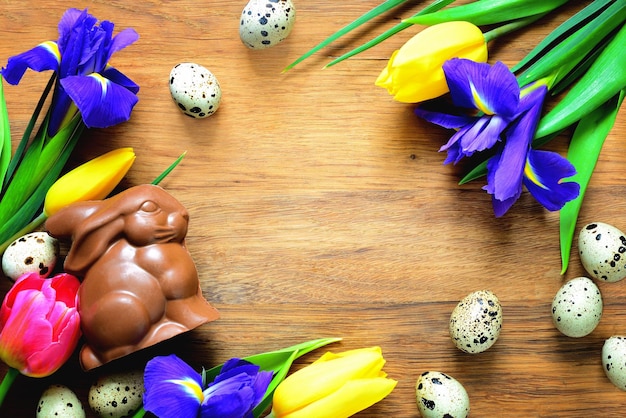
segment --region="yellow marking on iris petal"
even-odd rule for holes
[[[477,108],[478,109],[487,115],[494,115],[494,112],[487,107],[486,103],[483,103],[473,84],[473,83],[470,82],[470,87],[472,94],[473,99],[475,104]]]
[[[172,379],[167,381],[180,386],[184,391],[186,393],[198,399],[199,403],[202,403],[204,396],[203,392],[200,386],[194,380],[190,379]]]
[[[539,179],[536,175],[531,166],[528,162],[528,159],[525,164],[524,170],[524,174],[526,178],[527,178],[533,183],[542,188],[548,191],[548,187],[541,183]]]
[[[57,61],[60,62],[61,60],[61,55],[57,43],[53,41],[46,41],[39,45],[43,48],[56,57]]]

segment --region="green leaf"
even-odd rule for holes
[[[402,22],[389,29],[371,40],[360,46],[337,58],[328,63],[324,68],[330,67],[357,54],[373,47],[401,31],[411,26],[411,23]],[[438,0],[412,16],[417,16],[437,11],[455,1],[456,0]]]
[[[518,77],[520,84],[525,85],[544,77],[563,67],[567,67],[567,71],[559,71],[566,74],[588,55],[612,32],[623,23],[626,18],[626,1],[614,3],[566,38],[561,40],[547,51]]]
[[[4,224],[18,210],[37,188],[50,171],[61,171],[67,159],[60,158],[64,155],[64,150],[71,144],[75,145],[76,141],[71,141],[77,131],[82,131],[82,119],[78,114],[72,121],[65,126],[50,140],[46,141],[46,129],[42,128],[26,151],[24,156],[0,201],[0,225]],[[26,223],[31,219],[25,219]]]
[[[286,67],[283,72],[288,71],[302,61],[321,49],[344,35],[377,16],[407,1],[408,0],[386,0],[361,16],[346,26],[342,28],[318,44]]]
[[[156,178],[153,180],[151,184],[156,185],[158,185],[182,160],[186,154],[186,151],[178,157],[167,169]]]
[[[71,137],[66,147],[58,158],[57,164],[52,167],[46,174],[31,194],[16,211],[9,215],[9,219],[0,226],[0,255],[15,238],[15,234],[21,230],[27,225],[41,207],[48,190],[51,186],[58,178],[64,166],[76,144],[83,129],[78,129]],[[81,122],[80,126],[84,126]]]
[[[459,181],[459,185],[462,185],[474,180],[482,177],[487,174],[487,164],[489,159],[485,160],[480,163],[468,173]]]
[[[537,58],[544,56],[565,37],[578,27],[586,23],[609,3],[613,2],[613,0],[598,0],[593,2],[560,25],[547,36],[528,54],[512,68],[512,72],[516,72]]]
[[[470,3],[443,10],[433,13],[407,19],[405,22],[414,24],[427,25],[432,25],[445,22],[463,20],[474,24],[478,26],[505,22],[551,11],[567,2],[569,0],[479,0]]]
[[[560,211],[560,241],[562,268],[561,274],[565,273],[567,269],[578,216],[586,190],[596,165],[600,153],[605,140],[612,128],[625,95],[626,90],[622,90],[620,93],[581,119],[576,128],[569,147],[567,158],[576,167],[577,174],[570,179],[580,184],[580,192],[577,198],[567,203]]]
[[[0,72],[0,186],[3,184],[11,158],[11,142],[10,127],[3,87],[3,78]]]
[[[21,162],[26,149],[36,122],[56,79],[56,72],[54,72],[50,78],[37,104],[25,131],[12,158],[2,185],[2,194],[3,196],[9,182],[18,166]],[[40,128],[39,135],[43,135],[43,130],[47,122],[44,122],[43,127]]]
[[[626,42],[626,26],[622,26],[620,30],[598,57],[585,74],[581,78],[568,92],[564,98],[546,115],[540,120],[535,137],[541,138],[564,129],[573,124],[604,103],[626,87],[626,78],[624,46]]]

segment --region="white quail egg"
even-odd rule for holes
[[[130,416],[142,406],[144,389],[143,382],[143,370],[136,370],[134,371],[113,373],[99,377],[95,383],[90,387],[88,398],[91,409],[100,417],[117,418]]]
[[[468,394],[462,384],[452,377],[446,374],[435,371],[429,371],[424,373],[418,378],[416,386],[416,394],[418,409],[422,418],[436,418],[445,417],[464,418],[469,415],[470,407],[470,402]]]
[[[264,49],[275,45],[287,38],[292,30],[295,23],[296,11],[292,0],[250,0],[242,10],[239,31],[241,41],[248,47],[252,49]]]
[[[57,240],[45,232],[34,232],[23,236],[11,243],[2,256],[2,269],[5,275],[11,280],[15,280],[24,274],[36,272],[43,277],[47,277],[54,268],[56,264],[59,254],[59,245]]]
[[[180,110],[185,114],[194,118],[205,118],[215,113],[218,109],[221,101],[222,91],[219,83],[217,79],[211,71],[201,65],[194,63],[180,63],[173,67],[170,73],[169,87],[172,98]]]
[[[60,417],[69,418],[86,418],[85,411],[80,401],[73,391],[67,387],[62,385],[52,385],[43,392],[38,403],[36,415],[37,418],[56,418]]]
[[[449,328],[450,335],[456,347],[465,352],[470,353],[479,353],[484,351],[491,347],[496,341],[501,331],[503,318],[502,313],[502,308],[499,300],[494,293],[488,290],[482,290],[471,293],[461,300],[454,309],[450,317]]]
[[[626,336],[612,336],[605,341],[602,350],[602,364],[606,375],[613,384],[620,389],[626,391]]]
[[[602,315],[603,304],[600,291],[596,284],[590,279],[586,277],[577,277],[567,282],[561,287],[553,298],[552,307],[552,316],[555,327],[563,334],[570,337],[582,337],[591,333],[599,323]]]
[[[616,282],[626,277],[626,237],[622,231],[611,225],[600,222],[596,222],[588,224],[582,228],[579,234],[578,248],[581,261],[586,271],[594,278],[608,282]]]

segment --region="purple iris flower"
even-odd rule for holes
[[[54,93],[48,130],[48,135],[53,136],[75,113],[77,108],[80,112],[85,126],[100,128],[111,126],[128,120],[133,107],[137,102],[138,85],[116,69],[108,65],[108,61],[114,53],[135,42],[139,35],[132,29],[128,28],[113,36],[114,23],[103,20],[98,26],[98,20],[87,12],[72,8],[65,12],[58,25],[59,36],[58,41],[47,41],[25,52],[10,58],[6,67],[2,69],[2,76],[11,84],[18,84],[28,68],[38,72],[52,70],[57,73],[57,82]]]
[[[503,63],[499,62],[492,66],[485,63],[478,63],[465,59],[452,59],[443,64],[443,68],[454,105],[464,112],[460,114],[449,114],[431,111],[418,107],[415,112],[419,116],[432,123],[457,131],[439,151],[448,151],[448,156],[444,163],[456,163],[464,157],[469,157],[475,152],[491,148],[500,140],[500,136],[515,116],[519,103],[520,90],[515,77]]]
[[[494,148],[496,153],[487,164],[487,184],[484,188],[492,197],[495,215],[500,218],[521,195],[523,185],[548,210],[559,210],[564,204],[578,196],[579,188],[578,183],[563,181],[577,172],[568,160],[553,152],[534,150],[531,146],[547,90],[546,85],[539,82],[520,89],[513,73],[501,62],[491,65],[464,59],[453,59],[446,62],[443,67],[453,103],[456,107],[451,114],[429,110],[423,107],[416,108],[416,114],[430,122],[457,131],[439,151],[447,151],[448,155],[444,163],[456,162],[476,152]]]
[[[547,209],[553,211],[561,209],[564,204],[578,196],[580,188],[579,183],[562,180],[577,174],[574,166],[566,159],[554,152],[533,149],[531,145],[540,115],[547,89],[545,85],[534,84],[525,87],[522,91],[518,115],[505,132],[505,142],[499,147],[495,156],[487,162],[487,185],[483,187],[492,197],[493,206],[496,217],[504,215],[520,196],[523,184],[534,198]]]
[[[205,387],[201,375],[193,370],[189,365],[175,355],[155,357],[147,363],[144,374],[144,409],[162,418],[196,417],[201,418],[246,418],[253,417],[252,411],[262,400],[273,376],[272,371],[261,371],[258,366],[244,360],[234,358],[224,363],[219,375]]]

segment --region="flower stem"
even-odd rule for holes
[[[7,247],[14,241],[24,235],[32,231],[43,223],[47,218],[47,217],[43,212],[32,221],[19,231],[3,243],[0,246],[0,255],[3,254]]]
[[[19,372],[16,368],[9,367],[9,368],[0,385],[0,406],[2,405],[5,398],[9,390],[16,378],[19,374]]]
[[[519,19],[503,25],[484,33],[484,38],[487,43],[501,36],[509,33],[524,27],[538,20],[542,17],[548,13],[541,13],[543,14],[533,15],[525,18]]]
[[[142,407],[137,411],[136,411],[132,418],[141,418],[145,416],[146,412],[144,408]]]

